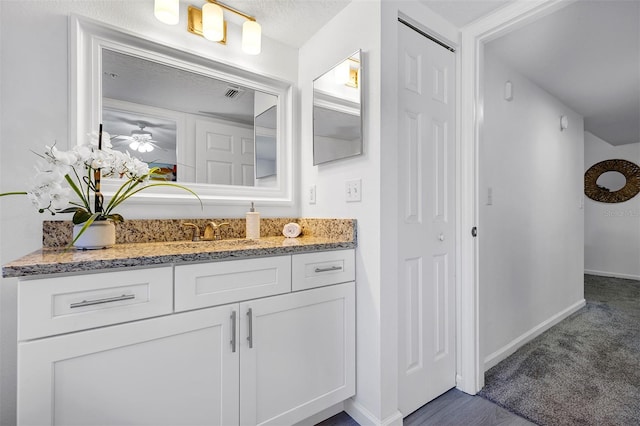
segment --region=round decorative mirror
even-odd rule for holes
[[[584,179],[585,193],[586,196],[596,201],[608,203],[618,203],[626,201],[640,193],[640,167],[634,163],[626,160],[618,159],[610,159],[595,164],[586,171]]]

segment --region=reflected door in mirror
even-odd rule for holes
[[[227,123],[217,123],[209,121],[197,120],[196,125],[196,181],[201,183],[231,185],[254,186],[254,153],[253,126],[234,125]]]

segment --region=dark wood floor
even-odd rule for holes
[[[532,425],[534,424],[507,411],[500,407],[480,397],[468,395],[456,389],[452,389],[438,398],[432,401],[407,417],[403,421],[404,426],[432,425],[445,426],[517,426]],[[317,426],[358,426],[357,422],[343,412],[322,422]]]

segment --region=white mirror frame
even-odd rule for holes
[[[98,131],[102,116],[102,50],[107,49],[143,58],[196,73],[234,83],[259,91],[277,96],[278,118],[277,139],[278,143],[276,184],[272,187],[256,187],[191,183],[182,183],[196,192],[205,204],[245,205],[248,200],[267,205],[289,206],[294,204],[293,193],[293,87],[291,83],[253,73],[180,48],[159,43],[121,29],[83,17],[72,15],[70,19],[70,128],[71,144],[82,143],[87,140],[87,134]],[[177,203],[198,202],[188,193],[168,187],[161,187],[139,192],[129,202]],[[108,196],[113,194],[120,185],[116,179],[103,179],[102,192]]]

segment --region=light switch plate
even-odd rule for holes
[[[309,188],[309,194],[308,192],[309,197],[308,200],[309,204],[316,204],[316,185],[311,185]]]
[[[354,180],[350,180],[345,182],[345,194],[347,202],[361,202],[361,179],[356,179]]]

